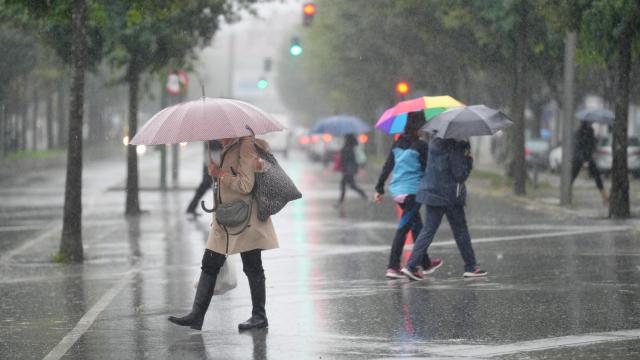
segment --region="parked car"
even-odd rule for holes
[[[548,162],[549,150],[550,146],[548,141],[540,139],[531,139],[526,141],[525,142],[525,161],[528,168],[546,169],[549,165]]]
[[[611,136],[599,139],[596,151],[594,154],[594,159],[600,172],[606,175],[611,174],[612,162],[612,141]],[[629,172],[631,173],[636,177],[640,177],[640,137],[633,136],[628,138],[627,160]]]
[[[594,155],[594,159],[599,170],[602,174],[606,175],[610,174],[612,165],[612,156],[611,137],[606,137],[598,140],[598,144]],[[627,159],[629,171],[636,177],[640,177],[640,138],[633,136],[628,139]],[[549,153],[549,167],[552,172],[560,172],[562,161],[562,146],[557,146]]]

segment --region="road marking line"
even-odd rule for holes
[[[640,339],[640,329],[632,329],[630,330],[624,330],[608,332],[590,333],[549,338],[518,342],[502,345],[462,345],[440,346],[427,350],[429,354],[453,356],[489,358],[499,356],[522,353],[565,348],[570,347],[580,347],[594,345],[603,343],[634,340]]]
[[[23,252],[29,248],[53,235],[53,234],[62,230],[62,224],[58,223],[58,221],[54,221],[45,227],[51,227],[51,228],[38,236],[24,243],[16,248],[8,251],[0,256],[0,263],[7,263],[16,255]]]
[[[624,226],[615,226],[610,227],[605,227],[592,229],[578,230],[564,231],[545,233],[521,235],[498,237],[476,238],[472,238],[472,244],[487,243],[494,242],[509,241],[530,239],[549,238],[568,236],[588,234],[593,234],[611,232],[618,232],[627,231],[631,228]],[[450,240],[446,241],[433,242],[430,246],[447,246],[456,244],[455,240]]]
[[[132,269],[122,275],[121,279],[103,295],[100,299],[89,311],[85,313],[72,330],[42,359],[45,360],[57,360],[63,357],[67,352],[91,326],[99,316],[113,300],[118,293],[128,284],[135,273],[139,271],[138,269]]]

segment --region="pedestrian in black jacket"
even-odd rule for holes
[[[412,280],[421,280],[424,276],[417,268],[421,263],[432,241],[444,215],[446,215],[455,239],[456,243],[465,263],[463,277],[470,277],[486,276],[487,272],[478,267],[476,261],[466,221],[464,207],[466,203],[466,189],[465,182],[469,176],[473,165],[473,159],[470,155],[470,142],[458,140],[435,138],[431,143],[429,149],[429,159],[425,175],[421,182],[420,188],[417,195],[417,200],[426,205],[425,224],[415,242],[410,259],[401,271]]]
[[[575,136],[574,156],[572,170],[572,185],[575,180],[580,170],[585,162],[588,162],[588,165],[590,174],[594,179],[597,187],[600,192],[604,204],[608,203],[609,197],[602,181],[600,172],[596,165],[593,155],[597,145],[597,141],[591,122],[582,122],[580,128],[576,131]]]
[[[366,195],[362,189],[355,184],[355,176],[358,170],[358,164],[356,160],[355,147],[359,144],[356,138],[352,133],[345,136],[344,145],[340,151],[340,157],[342,177],[340,185],[340,195],[339,200],[336,206],[339,207],[343,204],[347,185],[348,185],[364,199],[367,199]]]

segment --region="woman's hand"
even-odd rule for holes
[[[209,173],[212,177],[218,178],[222,172],[221,169],[215,162],[211,161],[208,165],[208,169]]]
[[[264,171],[265,164],[263,159],[258,156],[256,156],[255,163],[255,170],[256,172],[260,172]]]
[[[377,192],[374,195],[374,200],[377,205],[379,205],[382,201],[382,199],[383,195]]]

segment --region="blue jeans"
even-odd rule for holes
[[[409,270],[414,271],[418,265],[422,264],[423,258],[427,251],[442,221],[442,217],[446,214],[457,245],[465,264],[464,271],[473,271],[476,265],[476,261],[474,251],[472,247],[463,205],[449,206],[430,206],[426,205],[425,223],[419,235],[414,244],[411,256],[407,264]]]

